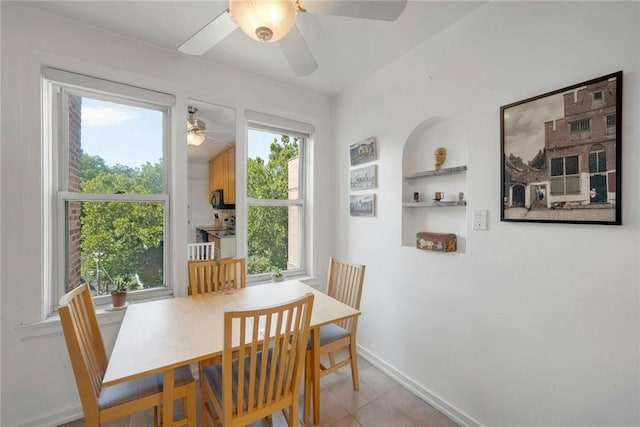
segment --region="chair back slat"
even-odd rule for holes
[[[225,259],[207,260],[192,260],[188,261],[189,283],[188,291],[189,295],[194,295],[202,293],[217,292],[225,291],[233,289],[238,289],[246,287],[246,260],[243,258],[223,258]]]
[[[97,413],[98,409],[97,401],[101,391],[103,378],[107,368],[108,360],[101,334],[98,324],[92,299],[87,285],[84,284],[64,295],[60,300],[60,306],[58,310],[74,374],[85,414],[89,411]]]
[[[215,246],[213,242],[204,242],[200,243],[192,243],[188,244],[188,260],[199,260],[214,259],[215,254],[214,251]]]
[[[226,258],[220,260],[220,272],[219,277],[218,290],[239,289],[246,287],[246,262],[245,258]]]
[[[222,357],[222,425],[244,424],[242,417],[248,417],[257,411],[262,411],[267,414],[286,406],[297,405],[303,365],[308,337],[313,301],[313,293],[281,305],[255,309],[227,311],[224,318],[224,347]]]
[[[359,311],[365,270],[365,265],[357,264],[331,257],[329,264],[327,292],[328,295],[358,310]],[[339,326],[349,331],[354,331],[358,317],[356,317],[334,322]]]

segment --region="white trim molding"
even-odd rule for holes
[[[436,394],[416,382],[386,362],[377,357],[376,355],[360,345],[357,344],[358,354],[366,360],[406,388],[414,394],[462,426],[469,427],[484,427],[482,424],[465,413]]]

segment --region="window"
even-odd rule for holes
[[[571,123],[571,133],[588,131],[590,130],[590,120],[588,119],[581,119],[583,120],[579,120],[572,122]]]
[[[591,108],[595,109],[604,106],[604,96],[603,91],[599,90],[592,93],[592,104]]]
[[[606,116],[606,134],[609,135],[615,135],[616,133],[616,127],[617,123],[616,118],[616,114],[614,113]]]
[[[50,117],[51,165],[51,223],[53,232],[51,256],[53,274],[52,295],[53,307],[62,294],[84,283],[88,283],[98,305],[110,302],[108,295],[118,284],[124,283],[131,292],[129,297],[138,298],[155,289],[165,290],[165,247],[168,219],[167,163],[164,155],[168,134],[169,113],[173,98],[168,95],[58,70],[46,68],[44,72],[45,82],[45,117]]]
[[[247,140],[247,240],[248,274],[257,278],[265,277],[276,269],[286,273],[303,272],[305,267],[303,253],[305,238],[304,226],[305,210],[305,153],[309,134],[263,125],[250,121]]]
[[[550,191],[552,196],[553,195],[580,194],[579,158],[576,154],[572,156],[554,158],[550,160],[551,180]]]
[[[602,173],[606,172],[606,153],[604,149],[595,146],[589,154],[589,173],[591,174]]]

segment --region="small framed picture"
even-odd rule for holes
[[[364,163],[367,163],[377,159],[376,141],[375,137],[371,137],[354,144],[350,145],[350,162],[351,166],[353,166]]]
[[[375,216],[375,194],[371,194],[357,195],[350,195],[350,216],[357,216],[370,217]]]
[[[501,107],[501,196],[501,221],[621,225],[621,189],[622,71],[620,71]]]
[[[350,187],[352,191],[372,189],[376,188],[376,173],[377,165],[368,166],[351,170]]]

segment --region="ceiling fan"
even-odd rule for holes
[[[209,138],[219,142],[223,143],[225,142],[207,135],[207,133],[226,132],[222,130],[217,131],[215,130],[206,131],[206,123],[202,120],[195,118],[195,114],[198,110],[198,108],[194,106],[188,106],[187,133],[187,144],[190,146],[199,146],[204,142],[206,138]]]
[[[180,52],[191,55],[202,55],[239,27],[250,37],[258,41],[266,43],[276,42],[297,76],[305,76],[314,72],[318,66],[301,33],[295,24],[298,12],[341,16],[368,19],[392,21],[398,18],[406,6],[408,0],[237,0],[229,0],[229,8],[192,36],[178,48]]]

